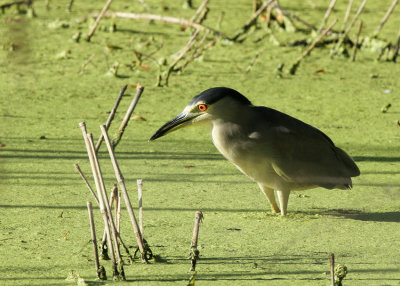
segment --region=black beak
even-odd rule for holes
[[[184,127],[191,123],[192,119],[193,119],[198,116],[190,113],[186,113],[182,112],[173,119],[165,124],[154,133],[148,141],[152,141],[165,135],[171,132],[175,131]]]

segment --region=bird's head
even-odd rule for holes
[[[232,89],[224,87],[214,87],[206,90],[193,98],[180,114],[165,124],[153,134],[149,141],[152,141],[167,134],[182,128],[190,126],[211,123],[214,119],[224,118],[228,119],[232,117],[238,116],[238,111],[245,106],[251,105],[251,102],[245,97],[238,92]]]

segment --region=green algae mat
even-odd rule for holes
[[[24,5],[5,8],[0,16],[0,258],[0,285],[172,285],[187,285],[191,276],[189,256],[195,210],[203,211],[204,219],[200,226],[199,244],[200,258],[197,263],[195,285],[330,285],[329,253],[335,253],[336,263],[348,266],[348,273],[342,285],[400,285],[400,65],[383,56],[377,60],[383,48],[372,45],[358,51],[354,62],[343,52],[333,58],[329,56],[332,44],[318,46],[299,66],[294,76],[285,71],[307,47],[287,43],[309,39],[312,35],[309,28],[293,20],[296,29],[273,27],[266,30],[261,18],[256,29],[252,28],[243,42],[233,42],[210,32],[204,41],[205,48],[179,72],[170,73],[168,85],[157,86],[159,74],[165,79],[165,70],[177,57],[190,38],[192,29],[186,26],[155,21],[105,17],[100,23],[90,42],[84,40],[94,20],[89,16],[102,10],[103,1],[74,1],[71,11],[67,11],[68,1],[33,1],[33,11]],[[229,86],[247,96],[254,104],[275,108],[319,128],[353,157],[361,171],[361,176],[354,178],[352,190],[328,190],[319,188],[291,193],[287,217],[270,213],[270,207],[257,186],[220,155],[212,144],[209,127],[187,128],[151,143],[147,140],[160,126],[180,112],[193,96],[213,86]],[[74,168],[76,162],[94,185],[79,122],[84,122],[97,139],[121,87],[129,84],[109,133],[115,132],[135,93],[135,85],[140,82],[145,89],[116,152],[128,191],[136,211],[137,179],[143,179],[144,233],[156,258],[146,264],[137,259],[125,265],[126,282],[113,282],[110,261],[99,261],[107,270],[108,281],[96,281],[96,276],[86,202],[94,200]],[[251,18],[253,1],[212,1],[204,25],[232,36]],[[193,1],[194,9],[184,1],[140,1],[114,0],[109,12],[144,13],[190,19],[202,1]],[[329,1],[278,1],[285,10],[316,26],[320,24]],[[393,1],[368,1],[360,17],[364,24],[359,40],[368,41]],[[396,8],[377,38],[395,44],[398,37],[400,6]],[[121,215],[121,235],[133,253],[137,244],[124,204]],[[116,181],[104,143],[98,154],[108,191]],[[348,1],[337,1],[328,23],[335,18],[339,19],[336,29],[340,30]],[[99,208],[94,206],[94,216],[98,239],[102,234],[103,223]],[[362,1],[354,1],[349,23]],[[70,278],[72,272],[83,278],[85,282]],[[348,36],[355,38],[357,23]]]

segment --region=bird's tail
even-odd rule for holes
[[[351,177],[355,177],[360,175],[360,171],[358,167],[354,161],[346,152],[341,149],[337,147],[335,147],[336,154],[340,160],[341,161],[343,162],[345,169],[345,173],[344,175]],[[351,183],[350,183],[348,188],[351,188]]]

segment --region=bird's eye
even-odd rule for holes
[[[203,112],[207,110],[207,105],[205,104],[199,104],[198,106],[198,110]]]

